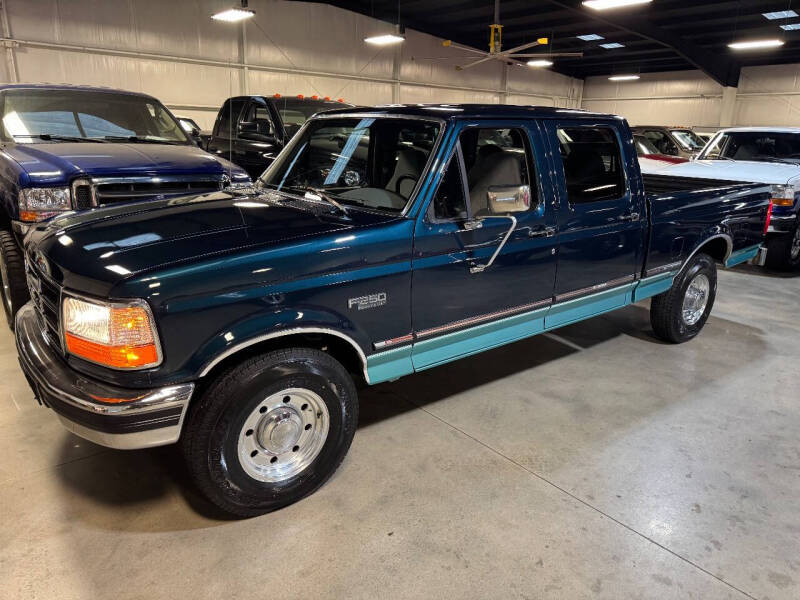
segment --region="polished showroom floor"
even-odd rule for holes
[[[219,520],[186,484],[176,452],[170,448],[132,452],[108,451],[64,432],[51,412],[37,406],[18,367],[10,333],[0,332],[0,596],[10,599],[133,598],[597,598],[800,599],[800,277],[784,277],[745,267],[721,274],[717,305],[702,336],[683,346],[664,345],[651,337],[646,306],[638,305],[587,322],[362,392],[362,420],[351,451],[335,477],[314,496],[279,512],[246,521]]]

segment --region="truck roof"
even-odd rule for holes
[[[30,89],[53,90],[63,90],[86,91],[122,94],[139,96],[149,98],[155,97],[145,93],[99,86],[76,85],[60,83],[59,84],[41,83],[2,83],[0,86],[0,91],[11,89]]]
[[[763,126],[759,127],[741,127],[725,128],[718,131],[722,132],[762,132],[785,133],[800,133],[800,127],[772,127]]]
[[[526,105],[474,104],[393,104],[368,107],[342,108],[325,111],[327,116],[334,114],[365,113],[376,114],[418,116],[449,118],[550,118],[556,117],[567,118],[596,118],[623,119],[617,115],[592,112],[576,109]]]

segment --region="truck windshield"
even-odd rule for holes
[[[3,94],[2,133],[4,139],[20,142],[31,142],[39,139],[77,141],[86,140],[123,141],[146,143],[173,143],[188,144],[189,140],[177,122],[162,104],[151,98],[130,94],[75,90],[43,89],[8,90]]]
[[[302,125],[316,113],[337,108],[346,108],[351,105],[323,100],[310,100],[295,98],[275,98],[271,100],[280,115],[281,120],[288,135],[290,137],[297,133]]]
[[[342,117],[312,120],[304,130],[292,139],[290,144],[264,173],[259,181],[261,186],[302,194],[309,191],[321,190],[341,204],[401,212],[407,204],[423,175],[441,128],[440,122],[405,118]]]
[[[759,131],[737,131],[722,133],[712,141],[699,158],[710,160],[735,160],[765,162],[785,162],[795,164],[800,164],[800,133]]]
[[[684,148],[684,149],[693,151],[702,149],[705,144],[705,142],[691,130],[671,130],[671,132],[674,137]]]

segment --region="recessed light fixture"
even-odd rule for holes
[[[364,42],[371,44],[381,46],[389,45],[403,42],[405,39],[403,36],[395,34],[383,34],[385,35],[380,35],[364,38]]]
[[[639,75],[616,75],[614,76],[610,76],[609,79],[611,81],[629,81],[641,79]]]
[[[615,49],[625,47],[624,44],[613,42],[614,43],[610,43],[600,44],[600,48],[601,47],[605,49]]]
[[[613,9],[649,3],[653,0],[585,0],[581,3],[588,8],[595,10],[602,10]]]
[[[790,24],[786,24],[779,26],[784,30],[789,31],[800,30],[800,23],[792,23]]]
[[[548,67],[553,65],[552,61],[544,59],[537,59],[535,60],[529,60],[527,63],[528,66],[533,67]]]
[[[771,20],[787,19],[799,16],[794,10],[786,10],[784,11],[778,11],[763,13],[762,14],[766,19]]]
[[[234,7],[214,14],[211,18],[215,20],[230,22],[237,22],[254,17],[255,11],[249,9],[248,6],[247,0],[242,0],[240,7]]]
[[[587,34],[583,35],[580,35],[575,37],[584,41],[593,41],[605,39],[604,37],[597,34]]]
[[[778,47],[784,45],[784,41],[777,39],[767,39],[763,40],[757,40],[737,42],[727,44],[731,49],[738,50],[746,50],[770,48]]]

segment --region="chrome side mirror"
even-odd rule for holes
[[[530,209],[531,197],[531,190],[529,185],[496,185],[488,187],[487,194],[489,212],[493,215],[503,215],[520,212],[524,212]]]

